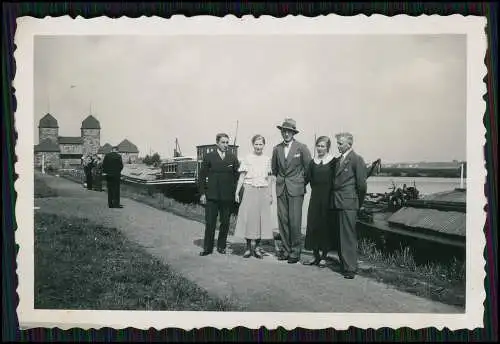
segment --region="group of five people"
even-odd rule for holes
[[[217,149],[205,155],[202,162],[199,177],[200,202],[205,205],[205,215],[206,223],[203,250],[199,256],[207,256],[213,252],[217,217],[221,220],[216,251],[225,254],[231,212],[235,201],[239,204],[236,226],[234,236],[246,239],[246,249],[243,257],[248,258],[252,256],[262,259],[264,254],[260,246],[261,240],[273,238],[271,215],[271,205],[273,201],[272,185],[275,178],[278,226],[281,244],[276,255],[278,260],[285,260],[292,264],[299,262],[302,249],[302,209],[307,184],[312,188],[307,217],[307,226],[304,248],[313,251],[313,259],[302,264],[325,266],[327,252],[337,250],[345,278],[353,279],[357,270],[357,240],[356,227],[357,213],[366,195],[366,166],[363,158],[353,151],[353,136],[349,133],[340,133],[335,136],[340,156],[335,158],[331,151],[331,139],[321,135],[315,142],[316,155],[313,159],[307,146],[293,138],[298,132],[295,120],[288,118],[278,127],[284,140],[274,147],[271,158],[262,153],[267,140],[261,135],[252,136],[253,152],[245,156],[240,162],[235,155],[228,151],[229,137],[226,133],[216,134]]]

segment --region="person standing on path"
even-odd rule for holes
[[[95,163],[91,155],[90,155],[85,159],[84,171],[86,178],[86,183],[88,191],[93,189],[93,178],[92,171],[95,165]]]
[[[307,218],[307,227],[304,248],[313,251],[313,260],[302,263],[305,265],[315,265],[322,267],[326,267],[326,258],[329,251],[334,250],[338,250],[338,229],[334,219],[334,213],[330,208],[330,199],[335,170],[335,165],[337,161],[330,152],[331,142],[330,138],[326,136],[320,136],[315,142],[317,155],[310,163],[306,175],[306,183],[309,183],[311,188],[311,196],[308,209]]]
[[[304,195],[306,191],[305,172],[311,160],[311,155],[306,145],[302,144],[293,138],[298,132],[295,120],[287,117],[282,125],[277,127],[281,132],[284,141],[274,147],[271,161],[272,169],[272,173],[276,178],[277,211],[279,230],[281,238],[281,247],[278,253],[278,260],[288,260],[288,263],[294,264],[300,260],[301,248],[301,234],[302,210]]]
[[[229,227],[230,216],[234,206],[236,184],[238,176],[239,162],[236,156],[228,151],[229,137],[226,133],[220,133],[216,135],[216,141],[217,149],[206,154],[202,162],[199,174],[199,181],[200,203],[205,206],[205,223],[204,244],[203,251],[198,254],[201,256],[207,256],[213,252],[215,231],[218,215],[220,222],[219,233],[217,243],[217,251],[224,255],[226,251],[227,239]]]
[[[102,186],[102,160],[97,156],[95,156],[95,166],[93,170],[93,184],[95,187],[97,191],[101,192],[103,191]]]
[[[239,208],[234,236],[240,238],[246,238],[246,250],[243,257],[248,258],[252,256],[261,259],[263,258],[263,253],[260,247],[260,243],[262,239],[273,239],[271,219],[272,189],[272,179],[271,162],[269,157],[263,154],[263,150],[265,145],[265,138],[258,134],[252,137],[253,153],[249,154],[243,159],[239,169],[240,174],[235,193],[235,199],[236,203],[241,203]],[[242,199],[240,199],[240,192],[244,185],[244,191]]]
[[[358,245],[356,229],[357,215],[358,211],[361,206],[366,195],[367,187],[366,181],[367,177],[366,165],[362,157],[353,151],[353,135],[349,133],[340,133],[336,135],[338,149],[341,154],[341,156],[337,163],[335,177],[334,177],[331,203],[337,218],[339,229],[339,256],[345,278],[353,279],[357,271],[358,263]]]
[[[107,189],[108,193],[108,207],[111,208],[124,208],[120,203],[120,184],[121,172],[123,168],[123,163],[121,155],[118,152],[118,147],[114,146],[111,152],[105,155],[102,166],[103,172],[106,176]]]

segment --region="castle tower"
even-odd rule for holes
[[[47,113],[39,122],[39,142],[49,141],[54,144],[58,146],[58,122],[51,114]]]
[[[99,121],[90,114],[82,123],[81,130],[81,135],[83,143],[83,152],[82,152],[84,156],[90,154],[97,154],[100,147],[100,129],[101,129]]]

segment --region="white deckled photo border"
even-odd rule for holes
[[[485,263],[483,254],[486,242],[484,232],[486,214],[483,209],[487,201],[484,192],[486,173],[483,151],[486,131],[482,122],[486,107],[483,96],[487,91],[483,79],[488,72],[484,62],[487,45],[485,30],[486,18],[460,15],[442,16],[435,15],[414,17],[406,15],[390,17],[381,15],[344,17],[332,14],[315,18],[288,16],[283,18],[246,16],[239,18],[228,16],[222,18],[206,16],[190,17],[174,16],[170,19],[150,17],[112,19],[105,17],[90,19],[64,17],[39,19],[30,17],[18,18],[15,36],[16,49],[14,54],[16,69],[13,85],[17,102],[15,121],[18,138],[16,145],[17,160],[15,170],[19,177],[15,184],[17,196],[15,217],[18,225],[15,236],[19,249],[17,260],[18,287],[19,303],[17,312],[21,328],[45,327],[66,329],[76,327],[86,329],[108,327],[119,329],[130,327],[141,329],[181,328],[187,330],[204,327],[226,328],[230,329],[239,326],[255,329],[264,326],[270,330],[281,326],[289,330],[299,327],[311,329],[334,328],[341,331],[352,326],[362,329],[388,327],[392,328],[409,327],[415,329],[430,327],[441,329],[445,327],[452,330],[483,327]],[[82,310],[46,310],[34,309],[34,172],[33,164],[34,82],[34,37],[38,35],[126,35],[265,35],[282,34],[291,35],[424,34],[463,34],[467,36],[467,189],[466,255],[467,267],[465,314],[322,313],[230,312],[112,311]]]

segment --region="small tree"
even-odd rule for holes
[[[160,155],[158,153],[154,153],[151,157],[150,161],[152,165],[158,165],[161,161]]]
[[[151,165],[151,157],[148,155],[146,155],[143,159],[143,163],[147,165]]]

